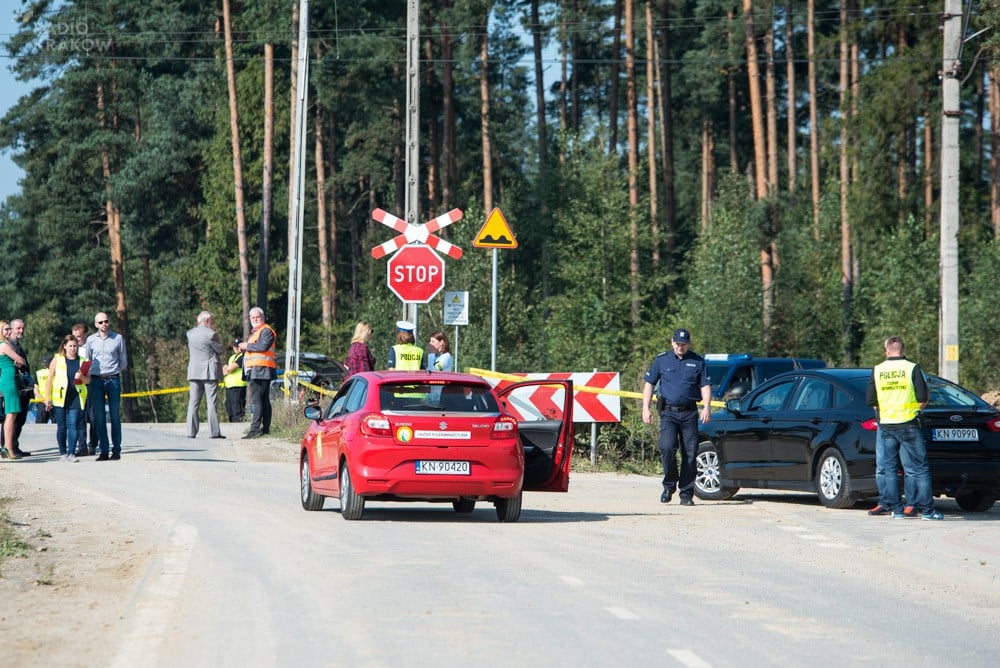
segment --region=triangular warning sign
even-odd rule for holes
[[[518,244],[505,218],[499,208],[494,208],[473,242],[473,246],[483,248],[501,248],[510,249],[517,248]]]

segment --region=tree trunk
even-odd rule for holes
[[[454,46],[450,29],[443,21],[441,31],[441,52],[442,62],[441,73],[443,125],[442,134],[442,160],[443,158],[441,197],[443,210],[451,210],[455,185],[457,181],[456,146],[455,126],[456,118],[454,95],[453,62],[452,64]],[[445,10],[450,6],[450,2],[445,2]]]
[[[564,7],[560,14],[560,40],[561,48],[560,65],[561,69],[559,93],[560,125],[560,129],[564,132],[568,131],[568,63],[569,53],[568,28],[568,17]],[[562,142],[560,142],[560,163],[564,162],[565,156],[562,146]]]
[[[638,209],[639,202],[637,178],[638,166],[637,91],[635,72],[634,0],[624,0],[626,86],[627,92],[628,187],[629,192],[630,288],[631,322],[633,329],[640,325],[639,298]]]
[[[738,106],[735,67],[731,66],[727,68],[727,92],[729,155],[730,170],[733,175],[740,173],[737,149],[737,124]],[[734,14],[732,10],[727,10],[727,25],[731,27],[727,32],[727,40],[730,52],[735,53],[736,49],[733,43],[734,33]]]
[[[754,152],[754,181],[757,200],[762,201],[768,197],[769,191],[767,180],[767,153],[760,85],[760,78],[753,12],[753,0],[743,0],[743,15],[745,32]],[[771,238],[762,239],[760,252],[762,299],[762,325],[764,330],[765,346],[770,351],[770,346],[774,304],[774,246]]]
[[[332,306],[329,289],[329,268],[331,264],[331,260],[328,249],[329,234],[327,224],[326,177],[324,162],[325,155],[324,142],[324,135],[325,129],[323,107],[317,103],[315,113],[315,126],[314,157],[316,173],[317,217],[317,235],[321,305],[321,319],[324,330],[329,331],[332,324]]]
[[[818,240],[820,236],[820,163],[819,159],[820,131],[818,123],[817,84],[815,42],[815,25],[814,8],[815,0],[807,0],[807,48],[808,70],[809,110],[810,134],[810,176],[814,232],[814,238]]]
[[[250,296],[248,250],[244,200],[244,189],[241,152],[235,70],[232,39],[232,28],[230,8],[230,0],[223,0],[223,14],[228,92],[230,117],[236,218],[242,304],[242,318],[246,328],[249,322]],[[248,336],[250,332],[245,329],[244,334]]]
[[[571,90],[570,119],[572,131],[577,134],[580,130],[581,120],[580,79],[580,67],[578,61],[581,48],[580,27],[570,32],[572,69],[570,81]],[[573,0],[573,7],[572,18],[575,25],[579,26],[581,21],[582,13],[580,6],[581,0]]]
[[[120,208],[114,201],[111,181],[113,176],[117,171],[117,162],[113,150],[104,146],[101,151],[102,169],[105,191],[105,216],[115,298],[115,310],[118,321],[118,330],[127,345],[131,339],[131,335],[126,296],[124,273],[124,249]],[[107,115],[107,105],[103,83],[99,82],[97,88],[97,103],[100,126],[110,135],[117,134],[119,125],[117,113],[113,113],[110,120]],[[135,399],[129,398],[123,402],[124,421],[129,422],[135,421]],[[123,379],[123,390],[130,393],[135,386],[133,367],[127,367]],[[113,103],[116,92],[115,76],[112,71],[111,78],[110,94]],[[136,129],[137,136],[139,130],[137,122]]]
[[[256,304],[267,304],[270,257],[270,232],[272,211],[274,148],[273,134],[274,118],[274,104],[273,100],[274,84],[274,44],[266,43],[264,47],[264,135],[262,189],[262,213],[260,222]]]
[[[929,237],[932,232],[932,228],[934,224],[933,208],[934,202],[934,185],[935,181],[934,170],[934,127],[930,110],[932,101],[937,99],[936,95],[932,97],[929,93],[925,93],[925,107],[928,111],[924,119],[924,128],[923,138],[924,158],[923,162],[924,172],[924,205],[925,237]],[[991,113],[991,123],[997,123],[997,118]],[[994,180],[990,189],[1000,188]],[[991,96],[994,91],[991,85]],[[994,125],[994,130],[999,126]]]
[[[778,169],[778,133],[777,110],[777,90],[774,57],[774,44],[775,36],[773,24],[770,23],[764,39],[765,49],[765,107],[767,137],[768,195],[776,195],[778,191],[779,178]]]
[[[791,0],[785,0],[785,48],[786,52],[787,126],[787,153],[788,189],[790,193],[796,190],[797,162],[796,93],[796,78],[793,42],[793,9]]]
[[[483,37],[480,52],[480,62],[481,126],[483,162],[483,192],[484,212],[488,215],[494,209],[493,198],[492,155],[490,129],[490,97],[488,73],[489,56],[488,51],[488,28]]]
[[[840,5],[840,73],[839,77],[840,99],[840,161],[839,165],[840,187],[841,249],[844,363],[849,366],[853,365],[855,357],[853,342],[853,257],[852,234],[848,204],[850,170],[848,150],[850,141],[848,126],[850,115],[850,46],[847,27],[850,1],[846,0]]]
[[[990,185],[990,217],[995,239],[1000,240],[1000,66],[994,64],[989,71],[989,105],[991,130]]]
[[[669,25],[669,12],[670,0],[661,0],[661,17],[663,24],[661,29],[656,62],[658,69],[656,79],[660,82],[658,104],[660,122],[661,162],[663,169],[663,212],[662,216],[665,254],[664,272],[669,277],[674,275],[674,261],[676,229],[676,203],[675,186],[676,176],[674,162],[672,113],[672,70],[670,65],[671,35]]]
[[[545,180],[547,164],[547,140],[545,102],[545,90],[544,75],[542,63],[543,54],[542,43],[542,33],[539,12],[539,0],[531,0],[531,23],[535,76],[537,143],[538,162],[541,179]]]
[[[658,187],[656,157],[656,133],[655,129],[656,119],[656,103],[654,69],[655,58],[652,4],[654,0],[647,0],[645,6],[646,100],[647,116],[646,120],[647,136],[648,185],[649,199],[651,242],[651,258],[652,270],[654,274],[659,274],[660,260],[660,234],[658,214]]]
[[[427,116],[427,144],[428,156],[426,164],[427,202],[430,211],[437,211],[440,205],[439,191],[440,179],[439,173],[440,157],[440,139],[438,133],[438,125],[434,113]],[[425,38],[425,54],[426,62],[433,63],[434,59],[433,43],[429,36]],[[434,68],[429,67],[425,69],[426,80],[425,90],[429,91],[434,90]]]
[[[609,109],[609,154],[613,155],[617,154],[618,140],[618,120],[619,112],[618,107],[620,91],[619,89],[620,75],[621,40],[623,0],[615,0],[612,46],[612,52]]]
[[[714,144],[714,129],[712,119],[705,116],[702,121],[701,146],[701,204],[700,227],[702,235],[707,233],[709,227],[716,184],[715,179]]]

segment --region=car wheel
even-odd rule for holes
[[[707,500],[726,500],[731,498],[739,491],[739,487],[723,487],[721,483],[721,475],[717,447],[707,440],[699,445],[696,463],[695,493],[699,498]]]
[[[316,493],[313,489],[311,483],[311,470],[307,453],[302,453],[300,461],[300,494],[302,506],[306,511],[317,511],[323,508],[325,497]]]
[[[985,512],[992,508],[998,497],[985,491],[975,491],[956,495],[955,499],[960,508],[965,511],[972,512]]]
[[[521,512],[522,502],[522,492],[519,492],[517,496],[510,498],[501,498],[494,502],[497,515],[500,522],[516,522],[519,518]]]
[[[349,471],[346,461],[341,468],[340,493],[341,515],[346,520],[357,520],[361,519],[365,508],[365,499],[355,493]]]
[[[823,505],[832,508],[848,508],[855,504],[851,492],[851,481],[842,455],[836,448],[830,448],[822,454],[818,463],[815,480],[817,493],[820,501]]]
[[[460,499],[453,502],[453,507],[456,513],[460,513],[464,514],[473,512],[475,507],[476,501],[473,499]]]

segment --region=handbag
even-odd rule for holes
[[[16,388],[20,394],[34,394],[34,385],[33,378],[30,372],[24,371],[15,371],[14,379]]]

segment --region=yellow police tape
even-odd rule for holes
[[[574,385],[574,390],[577,391],[595,394],[604,394],[639,400],[643,398],[642,393],[610,389],[608,388],[585,386],[587,385]],[[466,372],[485,378],[494,378],[516,382],[524,381],[526,377],[510,374],[505,374],[477,368],[469,368]],[[711,405],[714,409],[724,407],[724,402],[712,400]]]

